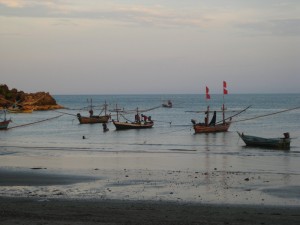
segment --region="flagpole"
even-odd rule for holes
[[[225,95],[223,90],[223,104],[222,108],[223,120],[223,124],[225,124]]]

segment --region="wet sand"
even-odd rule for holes
[[[86,225],[101,224],[199,224],[243,224],[260,225],[265,224],[280,225],[285,224],[294,225],[299,224],[300,218],[300,212],[299,207],[280,207],[241,205],[233,205],[195,204],[187,203],[183,204],[171,202],[133,201],[105,200],[98,201],[90,200],[68,200],[62,199],[58,200],[42,201],[30,198],[0,198],[0,210],[1,224],[25,224],[23,225],[48,224],[56,225],[68,224],[77,225],[82,224]]]
[[[203,173],[192,171],[169,171],[137,170],[109,170],[95,169],[90,172],[90,176],[51,173],[45,168],[27,168],[26,170],[14,169],[0,169],[0,210],[1,224],[22,224],[26,225],[45,224],[63,225],[72,224],[149,224],[258,224],[281,224],[298,225],[300,221],[299,186],[286,187],[286,189],[277,189],[273,187],[281,179],[275,175],[264,174],[226,173],[227,180],[224,185],[224,171],[212,171]],[[283,202],[276,205],[265,205],[269,194],[271,199],[278,198]],[[262,186],[262,182],[269,185],[260,192],[254,190],[254,186]],[[293,206],[285,204],[286,199],[295,199]],[[260,197],[259,201],[255,202],[258,196]],[[225,199],[224,195],[231,195]]]

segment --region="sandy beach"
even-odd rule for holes
[[[51,173],[45,168],[28,168],[27,170],[13,169],[0,169],[0,192],[1,196],[0,207],[1,224],[120,224],[291,224],[300,224],[299,188],[286,187],[286,189],[276,189],[268,187],[278,183],[274,175],[235,173],[226,173],[227,180],[222,182],[224,172],[213,171],[206,173],[183,171],[117,170],[110,170],[96,169],[88,175],[78,175]],[[267,180],[265,191],[259,191],[253,188]],[[281,203],[272,204],[278,202],[277,198],[281,199]],[[234,186],[238,184],[240,190]],[[207,185],[200,184],[207,182]]]

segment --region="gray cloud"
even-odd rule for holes
[[[111,5],[107,7],[93,8],[89,7],[84,9],[70,7],[66,5],[50,4],[34,4],[22,5],[18,7],[13,7],[0,2],[0,15],[8,17],[32,17],[30,18],[39,17],[50,18],[83,19],[93,19],[125,24],[132,25],[138,25],[161,26],[165,27],[182,26],[193,26],[200,27],[205,25],[211,21],[202,14],[198,12],[180,11],[170,9],[159,6],[127,5]]]
[[[238,24],[237,27],[246,30],[253,32],[253,31],[258,33],[256,34],[267,35],[288,36],[299,36],[300,34],[300,19],[284,19],[278,20],[280,19],[276,20],[273,20],[257,22],[253,22]]]

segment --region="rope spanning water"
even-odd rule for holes
[[[220,124],[224,122],[222,121],[230,120],[234,117],[239,115],[240,114],[244,112],[249,108],[251,107],[251,105],[249,106],[235,114],[231,116],[226,118],[223,120],[217,122],[216,124]]]
[[[31,123],[19,125],[17,126],[7,128],[10,129],[21,127],[27,126],[43,122],[58,118],[64,115],[59,115],[51,118],[48,118],[43,120],[37,121]]]
[[[54,111],[58,113],[74,116],[77,117],[77,115],[75,114],[68,113],[60,111]]]
[[[289,111],[300,109],[300,106],[293,108],[280,111],[272,113],[261,115],[255,117],[243,119],[234,121],[231,122],[233,123],[245,121],[251,120],[264,117],[273,115]]]

